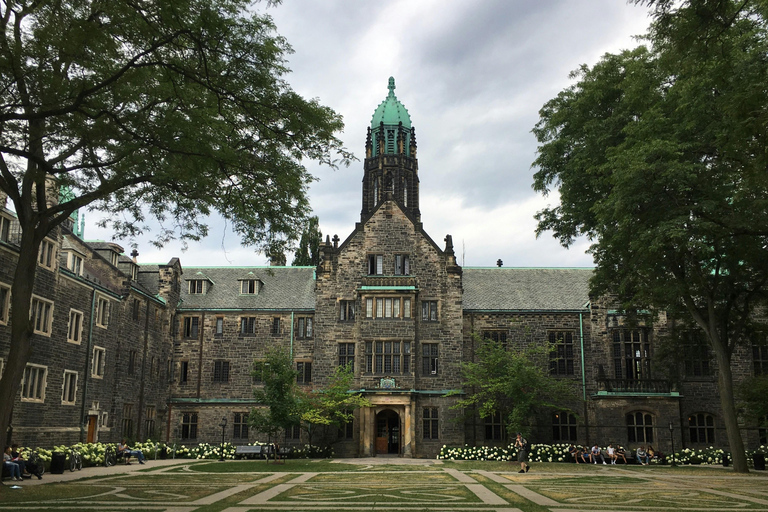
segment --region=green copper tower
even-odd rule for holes
[[[420,222],[418,180],[417,148],[415,134],[408,111],[395,95],[395,80],[390,76],[388,85],[389,93],[375,110],[367,135],[363,183],[363,205],[361,215],[363,221],[383,200],[395,200],[416,222]]]

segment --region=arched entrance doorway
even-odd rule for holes
[[[386,409],[376,414],[376,454],[400,454],[401,436],[400,417],[396,412],[390,409]]]

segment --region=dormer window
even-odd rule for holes
[[[111,251],[109,254],[110,262],[113,266],[117,267],[118,265],[119,255],[117,252]]]
[[[40,246],[38,258],[38,263],[45,268],[53,269],[55,259],[54,258],[54,244],[50,239],[45,239],[41,242]]]
[[[67,268],[75,274],[81,276],[83,272],[83,264],[84,260],[81,255],[73,251],[68,251],[66,264]]]
[[[258,294],[259,288],[259,279],[245,279],[240,281],[241,285],[241,294]]]
[[[193,280],[189,280],[189,295],[196,294],[205,294],[207,289],[207,281],[203,279],[197,279]]]

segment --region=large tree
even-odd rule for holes
[[[544,106],[534,132],[539,142],[534,188],[545,194],[553,187],[559,189],[559,204],[538,212],[538,234],[551,230],[566,248],[580,235],[588,236],[596,265],[592,293],[615,293],[627,308],[648,308],[676,315],[704,332],[716,360],[722,414],[736,472],[748,471],[735,408],[731,358],[737,343],[749,341],[756,306],[765,302],[768,277],[768,129],[768,31],[766,27],[768,5],[765,1],[691,0],[680,2],[652,1],[654,19],[646,38],[650,46],[603,57],[592,69],[584,65],[572,75],[578,81]]]
[[[317,266],[320,262],[320,245],[322,241],[322,233],[319,228],[319,220],[317,216],[311,216],[308,219],[299,239],[299,244],[294,256],[292,263],[293,266]]]
[[[469,415],[477,414],[481,418],[500,417],[507,433],[520,432],[529,435],[535,425],[535,416],[547,410],[565,410],[578,401],[578,396],[571,380],[554,378],[549,375],[548,368],[549,356],[548,347],[530,347],[524,350],[509,350],[506,344],[473,334],[473,340],[476,345],[475,361],[462,363],[462,390],[449,393],[461,397],[452,408],[462,410]]]
[[[205,216],[215,210],[225,217],[246,243],[273,250],[296,238],[308,210],[306,187],[312,178],[300,162],[305,157],[333,165],[350,157],[335,134],[342,129],[342,119],[330,109],[295,93],[285,81],[285,58],[290,49],[267,15],[256,14],[247,0],[5,0],[0,5],[0,191],[10,199],[21,229],[19,261],[13,278],[11,312],[11,344],[0,386],[0,432],[5,432],[26,363],[35,347],[29,312],[39,244],[78,208],[91,207],[113,214],[106,221],[120,238],[144,232],[149,218],[159,219],[158,245],[177,235],[185,239],[198,239],[206,234]]]

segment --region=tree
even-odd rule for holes
[[[341,117],[315,100],[305,100],[285,82],[285,57],[291,50],[268,16],[253,13],[247,0],[149,0],[144,2],[83,0],[45,1],[17,0],[0,4],[0,195],[9,197],[21,225],[20,252],[11,290],[11,345],[0,387],[0,431],[5,432],[26,364],[34,347],[29,311],[40,243],[77,209],[88,207],[112,213],[106,221],[120,238],[134,236],[146,230],[146,218],[155,218],[162,224],[155,243],[161,244],[176,236],[196,240],[206,234],[205,217],[214,209],[226,218],[247,244],[273,249],[294,241],[309,209],[305,189],[312,178],[301,164],[302,157],[334,165],[351,157],[335,134],[343,128]]]
[[[549,377],[547,364],[549,353],[544,347],[533,347],[520,351],[507,349],[502,342],[481,338],[477,334],[473,334],[473,339],[478,347],[476,351],[476,362],[467,362],[462,364],[463,391],[455,391],[448,394],[461,396],[466,393],[452,408],[467,411],[470,415],[476,411],[481,418],[487,418],[497,414],[501,415],[507,432],[522,432],[529,436],[535,414],[544,409],[564,410],[576,401],[578,397],[571,381]]]
[[[251,410],[248,423],[256,430],[266,434],[275,439],[288,429],[300,424],[302,412],[307,399],[297,384],[297,371],[293,369],[291,357],[284,349],[278,347],[269,351],[263,361],[257,361],[254,365],[253,375],[261,379],[264,383],[263,387],[254,391],[254,398],[263,406]]]
[[[361,407],[369,407],[371,402],[359,393],[351,392],[354,376],[351,365],[337,366],[327,386],[318,390],[314,390],[307,395],[306,407],[301,415],[302,424],[309,435],[309,442],[311,446],[313,430],[317,426],[331,426],[340,428],[353,420],[355,410]]]
[[[603,57],[592,69],[584,65],[572,75],[578,82],[544,105],[534,132],[539,142],[533,189],[546,194],[553,185],[559,190],[559,205],[538,212],[538,235],[550,229],[566,248],[580,235],[588,236],[596,265],[591,293],[615,293],[627,309],[650,309],[684,319],[704,333],[717,363],[721,408],[736,472],[748,471],[735,408],[731,359],[736,344],[749,340],[757,304],[765,304],[768,260],[765,256],[768,239],[768,130],[768,60],[768,34],[766,27],[768,4],[758,1],[689,0],[679,3],[654,1],[654,20],[646,38],[652,45]]]
[[[301,234],[299,245],[292,264],[294,266],[317,266],[320,262],[320,253],[319,249],[322,241],[322,233],[319,228],[319,220],[317,216],[310,216],[304,229]]]

